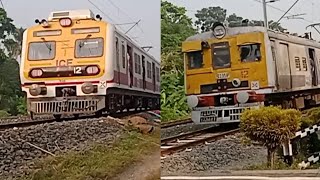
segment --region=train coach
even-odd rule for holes
[[[113,25],[107,22],[101,20],[99,15],[95,16],[90,10],[73,10],[67,11],[52,12],[47,20],[36,20],[37,25],[29,28],[24,32],[20,68],[20,77],[22,86],[22,90],[26,93],[28,111],[32,117],[47,115],[52,115],[56,118],[60,118],[63,115],[96,114],[100,114],[104,112],[117,113],[130,110],[159,109],[160,103],[160,65],[158,61]]]
[[[192,119],[195,123],[210,124],[239,122],[241,113],[248,108],[258,108],[262,106],[276,105],[280,105],[284,108],[289,108],[304,109],[316,106],[320,103],[320,44],[311,38],[311,34],[307,33],[303,36],[269,30],[263,27],[226,27],[221,23],[215,23],[210,32],[206,32],[189,37],[182,45],[182,49],[184,54],[185,68],[185,86],[188,104],[192,111]]]

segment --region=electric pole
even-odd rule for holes
[[[266,0],[262,0],[263,6],[264,20],[264,24],[267,30],[268,28],[269,30],[269,27],[267,17],[267,11],[266,4],[267,4]]]

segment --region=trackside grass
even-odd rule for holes
[[[136,132],[128,132],[111,146],[100,144],[95,145],[87,150],[80,152],[71,152],[54,157],[49,157],[42,160],[36,164],[36,169],[28,176],[21,179],[27,180],[59,180],[57,179],[76,180],[101,179],[109,179],[122,172],[127,167],[143,158],[144,155],[147,155],[159,149],[160,132],[155,132],[151,135],[142,135]],[[149,179],[154,179],[153,174]],[[154,176],[157,175],[156,171]]]

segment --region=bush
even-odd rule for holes
[[[17,109],[18,113],[22,115],[26,115],[27,113],[27,106],[25,97],[20,97],[18,98]]]
[[[3,118],[11,116],[10,115],[7,111],[3,110],[0,110],[0,118]]]
[[[273,169],[274,161],[274,155],[277,148],[283,143],[294,137],[296,131],[300,128],[301,122],[301,112],[293,109],[281,109],[277,107],[272,106],[268,107],[262,107],[258,109],[253,109],[247,110],[242,114],[241,119],[240,127],[244,134],[252,140],[260,142],[268,149],[268,163]]]
[[[185,89],[184,90],[183,79],[183,73],[179,72],[177,72],[171,71],[173,72],[169,72],[166,74],[162,74],[161,77],[161,119],[165,121],[168,120],[181,119],[179,118],[187,116],[189,112],[189,108],[186,102]]]

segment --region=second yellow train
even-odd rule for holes
[[[192,119],[195,123],[206,124],[228,123],[239,122],[241,113],[245,108],[258,108],[261,106],[276,105],[280,105],[285,108],[293,108],[302,109],[318,105],[320,102],[320,43],[312,39],[311,34],[306,33],[304,36],[268,30],[264,27],[227,27],[220,23],[215,23],[211,31],[195,35],[188,38],[182,45],[185,62],[185,86],[188,104],[192,111]]]

